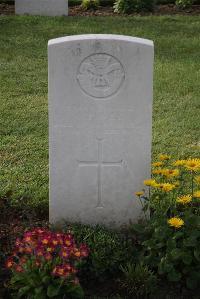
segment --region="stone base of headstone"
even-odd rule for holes
[[[50,16],[67,16],[68,14],[68,0],[15,0],[15,13],[18,15],[31,15]]]

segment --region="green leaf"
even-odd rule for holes
[[[148,250],[155,248],[155,244],[156,245],[154,240],[152,239],[145,241],[141,244],[145,246],[146,246]]]
[[[15,274],[11,279],[10,283],[11,281],[11,284],[15,284],[17,282],[23,281],[24,279],[23,275],[19,275]]]
[[[185,274],[192,272],[191,271],[191,267],[190,266],[186,266],[182,269],[182,273]]]
[[[66,290],[65,294],[66,296],[70,296],[70,298],[76,299],[80,299],[84,298],[84,294],[83,290],[80,285],[75,286],[75,285],[70,284],[66,286]]]
[[[190,237],[186,239],[185,238],[184,245],[184,246],[189,247],[196,247],[197,245],[197,240],[196,236],[192,236]]]
[[[45,291],[42,286],[41,287],[35,288],[34,291],[35,294],[34,299],[46,299],[47,298],[46,295]]]
[[[48,286],[47,293],[48,297],[52,298],[56,296],[58,296],[60,288],[57,286],[55,286],[51,284],[51,285]]]
[[[39,287],[34,289],[35,294],[39,295],[40,294],[42,293],[43,289],[43,287]]]
[[[29,292],[31,288],[30,286],[27,286],[20,288],[18,292],[17,298],[20,298]]]
[[[132,227],[133,231],[140,233],[143,233],[144,231],[144,225],[138,224],[133,224]]]
[[[183,252],[182,255],[182,260],[184,264],[189,265],[192,263],[192,256],[190,252]]]
[[[50,277],[49,276],[45,276],[42,278],[42,282],[45,284],[48,284],[50,281]]]
[[[176,248],[171,251],[171,256],[172,260],[177,260],[181,257],[182,253],[182,251],[180,249]]]
[[[182,231],[177,231],[176,233],[175,231],[173,238],[171,239],[176,240],[177,240],[181,238],[184,234]]]
[[[167,277],[169,281],[174,282],[180,281],[181,277],[181,273],[178,272],[174,270],[172,270],[172,271],[168,273]]]
[[[164,258],[161,258],[161,261],[158,268],[159,268],[159,273],[161,274],[168,273],[172,271],[173,271],[174,267],[173,269],[173,263],[172,265],[166,257],[162,257]]]
[[[172,271],[173,267],[173,265],[169,263],[164,263],[163,266],[163,271],[166,273],[168,273]]]
[[[196,259],[196,260],[200,262],[200,250],[196,249],[194,251],[194,256]]]
[[[195,289],[197,287],[198,283],[198,276],[196,279],[193,275],[191,278],[191,276],[186,279],[186,284],[189,289]]]
[[[156,248],[159,248],[157,249],[165,247],[165,243],[161,242],[156,244]]]
[[[175,247],[176,249],[176,240],[170,238],[167,242],[166,246],[167,244],[167,250],[170,251],[174,249]]]

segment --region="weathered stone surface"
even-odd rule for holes
[[[23,14],[31,15],[52,16],[57,16],[68,15],[68,0],[15,0],[15,13],[19,15],[25,15]]]
[[[125,36],[109,35],[83,35],[59,38],[49,41],[49,109],[50,185],[50,221],[54,222],[64,219],[70,221],[78,221],[92,224],[101,223],[107,225],[116,226],[137,220],[142,214],[140,205],[134,195],[135,192],[141,189],[143,180],[150,176],[151,153],[152,90],[153,58],[153,41]]]

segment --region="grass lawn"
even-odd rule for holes
[[[199,156],[200,144],[200,94],[199,90],[200,74],[200,57],[199,53],[200,39],[200,17],[196,16],[156,17],[68,17],[53,18],[47,17],[10,17],[0,16],[0,23],[0,135],[0,178],[1,186],[0,190],[1,196],[7,192],[12,191],[11,197],[18,202],[22,202],[28,198],[37,206],[48,205],[48,150],[47,75],[47,40],[66,35],[93,33],[108,33],[129,35],[152,39],[155,44],[154,100],[153,119],[153,158],[160,152],[171,154],[176,158],[181,156]]]

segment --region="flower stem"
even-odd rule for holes
[[[193,198],[194,188],[194,172],[192,170],[192,180],[191,184],[192,192],[192,196]]]

